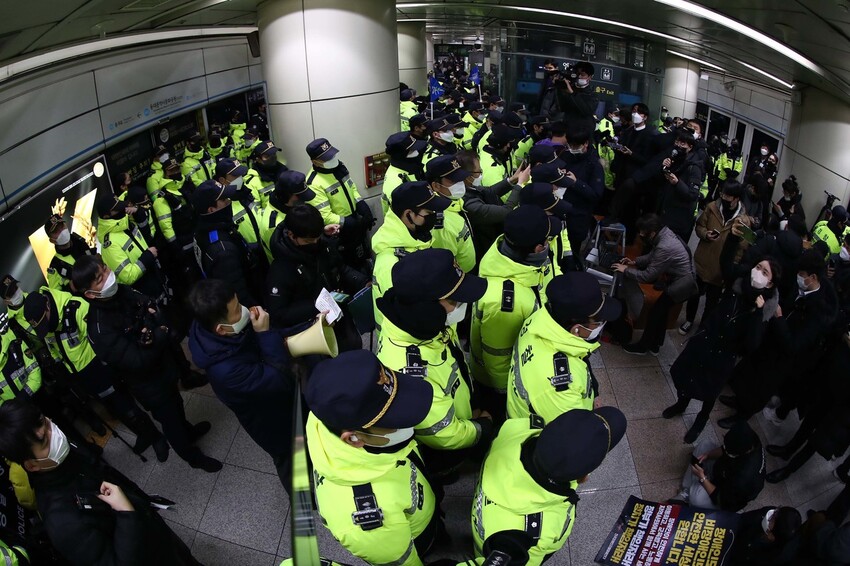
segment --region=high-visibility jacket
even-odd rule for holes
[[[382,187],[381,203],[384,215],[386,215],[391,205],[391,196],[393,191],[405,182],[411,182],[417,180],[416,176],[391,164],[386,171]]]
[[[457,153],[459,147],[453,142],[448,142],[441,144],[435,144],[432,139],[428,144],[424,153],[423,154],[422,159],[423,171],[428,162],[433,159],[445,155],[453,155]]]
[[[151,164],[151,170],[146,182],[146,188],[147,192],[150,197],[160,189],[165,180],[162,165],[156,158]]]
[[[270,249],[270,239],[276,228],[282,222],[286,214],[271,204],[269,204],[260,210],[257,218],[260,228],[260,232],[263,248],[270,264],[274,259]]]
[[[228,141],[228,137],[222,136],[220,141],[220,145],[217,147],[213,147],[207,144],[205,148],[210,156],[216,160],[232,157],[232,147],[227,145]]]
[[[247,206],[238,200],[233,200],[232,204],[233,222],[245,242],[253,248],[257,248],[261,247],[261,230],[260,225],[261,209],[256,201],[252,200],[248,202]]]
[[[725,181],[727,178],[727,169],[736,172],[740,174],[743,168],[743,159],[739,156],[733,159],[727,153],[723,153],[714,161],[714,168],[718,181]]]
[[[461,144],[464,149],[471,149],[471,141],[476,132],[482,127],[484,122],[483,120],[479,120],[472,116],[468,110],[463,116],[462,119],[466,124]]]
[[[418,114],[418,108],[416,103],[409,101],[400,101],[400,123],[401,131],[410,131],[409,119],[417,114]]]
[[[492,127],[480,137],[482,138],[479,139],[476,147],[472,148],[474,150],[481,156],[483,149],[489,142],[489,138],[492,133]]]
[[[461,369],[460,364],[465,364],[465,360],[456,358],[452,351],[461,352],[456,333],[452,328],[448,328],[430,340],[421,340],[410,335],[385,317],[380,332],[377,355],[381,362],[391,369],[425,379],[433,388],[433,399],[431,408],[424,421],[413,427],[415,435],[420,443],[435,449],[451,450],[473,446],[481,436],[481,426],[472,420],[472,411],[470,403],[471,393],[470,387],[462,375],[462,371],[469,375],[466,367]]]
[[[242,139],[247,128],[247,122],[241,122],[239,123],[230,123],[228,129],[228,133],[231,139],[238,140]]]
[[[184,158],[181,164],[181,173],[184,178],[188,176],[196,187],[207,180],[215,179],[215,159],[210,156],[203,148],[196,152],[193,152],[186,148],[184,154]]]
[[[30,560],[27,552],[23,547],[16,545],[10,546],[4,541],[0,540],[0,562],[5,566],[13,566],[30,565]]]
[[[560,273],[560,266],[563,260],[567,257],[573,255],[569,238],[566,222],[563,222],[564,227],[559,234],[550,241],[549,252],[549,256],[554,265],[558,266],[558,273]]]
[[[234,154],[239,161],[247,165],[247,163],[252,154],[254,149],[263,141],[258,138],[253,141],[249,146],[245,146],[240,137],[239,140],[234,140],[235,147],[234,150]]]
[[[518,334],[525,320],[545,302],[545,288],[556,274],[555,267],[550,260],[538,267],[519,263],[505,256],[500,250],[505,238],[501,235],[480,261],[479,275],[488,279],[488,286],[484,296],[473,305],[470,341],[472,376],[479,382],[504,393],[507,387],[511,356]]]
[[[0,335],[0,371],[2,375],[0,379],[0,402],[18,398],[27,399],[31,397],[40,389],[42,382],[41,370],[34,353],[30,351],[29,346],[8,327]]]
[[[262,179],[259,173],[254,168],[249,168],[247,173],[243,176],[243,186],[248,188],[251,192],[256,202],[262,207],[267,207],[269,196],[275,187],[275,182],[267,182]]]
[[[7,310],[7,314],[11,319],[16,321],[21,327],[24,332],[33,336],[36,336],[36,332],[32,326],[27,320],[24,315],[23,303],[17,308],[8,305],[6,306]],[[23,291],[24,302],[29,293]]]
[[[114,272],[118,282],[127,285],[132,285],[142,278],[149,269],[155,269],[156,259],[148,249],[149,245],[138,227],[129,225],[129,218],[125,216],[120,219],[99,219],[97,236],[102,246],[102,256],[104,263]]]
[[[156,226],[163,239],[172,244],[179,245],[187,252],[192,249],[192,244],[194,225],[193,213],[191,205],[181,192],[182,181],[176,180],[169,180],[152,197],[152,208]]]
[[[375,301],[392,286],[392,268],[401,257],[418,250],[432,248],[433,239],[426,241],[420,241],[413,237],[410,232],[398,216],[390,210],[385,217],[383,223],[372,237],[372,246],[375,257],[373,272],[373,286],[372,291],[374,312],[376,323],[379,329],[383,316],[379,309],[375,306]]]
[[[520,459],[522,445],[529,439],[539,436],[542,429],[536,421],[533,425],[529,418],[507,420],[502,426],[485,459],[473,499],[471,518],[475,552],[477,556],[483,556],[482,550],[483,542],[494,533],[509,530],[519,530],[527,532],[537,543],[528,550],[529,559],[528,566],[539,566],[546,557],[562,548],[570,535],[574,524],[576,508],[570,497],[548,491],[538,484],[526,471]],[[578,487],[577,482],[572,482],[571,486],[574,491]]]
[[[816,223],[812,231],[812,236],[813,242],[822,241],[828,245],[830,254],[839,254],[843,243],[835,234],[828,225],[828,221],[824,220]]]
[[[394,452],[374,453],[351,446],[327,429],[314,414],[310,413],[305,427],[310,459],[313,465],[315,492],[318,509],[323,521],[334,536],[349,552],[372,564],[407,566],[422,566],[413,541],[425,530],[435,510],[434,494],[421,469],[415,439],[399,445]],[[369,518],[377,520],[369,524]]]
[[[435,226],[432,232],[433,240],[433,247],[451,251],[459,267],[465,272],[470,272],[476,264],[476,259],[471,227],[464,211],[462,198],[452,201],[449,207],[443,212],[443,224]]]
[[[67,254],[63,254],[57,249],[47,269],[47,282],[50,287],[66,291],[70,291],[69,287],[72,268],[76,261],[75,254],[80,255],[91,255],[96,253],[96,249],[89,247],[87,242],[79,235],[75,233],[70,234],[72,246]]]
[[[354,214],[357,202],[362,200],[356,185],[347,173],[340,182],[333,174],[312,169],[307,173],[306,180],[307,186],[316,193],[315,197],[307,203],[318,209],[322,216],[326,225],[342,223],[342,218]]]
[[[548,423],[561,414],[573,409],[583,409],[592,410],[597,387],[586,360],[589,355],[599,347],[599,343],[590,343],[575,335],[571,334],[554,320],[546,308],[541,308],[531,315],[523,325],[512,353],[508,390],[507,413],[510,418],[524,418],[533,413],[539,415]]]
[[[496,157],[486,148],[479,152],[480,165],[482,173],[482,178],[481,182],[482,186],[489,187],[501,182],[508,178],[511,174],[508,163]]]
[[[517,148],[512,152],[511,159],[511,167],[515,170],[518,168],[522,161],[522,160],[526,158],[530,150],[534,145],[535,142],[531,135],[527,135],[517,144]]]
[[[71,373],[77,373],[89,365],[95,358],[95,353],[87,337],[87,319],[89,304],[83,299],[66,292],[43,286],[39,290],[51,302],[55,305],[59,320],[51,323],[51,328],[44,340],[54,360],[60,360]]]

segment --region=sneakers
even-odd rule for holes
[[[771,407],[766,407],[762,409],[762,414],[766,420],[776,426],[781,426],[784,420],[778,416],[775,408]]]
[[[687,320],[681,324],[678,329],[679,334],[684,336],[685,334],[686,336],[693,326],[692,322]]]
[[[643,356],[648,353],[656,357],[660,354],[658,349],[653,350],[645,348],[639,345],[639,343],[635,343],[633,344],[629,344],[621,346],[625,352],[634,355],[638,355]]]

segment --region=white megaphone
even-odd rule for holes
[[[312,354],[319,354],[334,357],[338,356],[338,346],[335,334],[333,328],[327,324],[324,314],[320,314],[313,325],[309,328],[297,334],[285,338],[285,344],[289,351],[292,357],[299,357]]]

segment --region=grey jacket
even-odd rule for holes
[[[682,241],[675,233],[665,226],[658,233],[652,243],[652,249],[648,254],[640,256],[635,260],[635,266],[625,269],[624,276],[640,283],[654,283],[660,280],[666,279],[668,288],[672,282],[694,273],[694,267],[691,255]]]

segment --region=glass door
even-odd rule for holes
[[[709,112],[707,127],[705,134],[704,139],[708,140],[712,136],[716,136],[720,137],[723,133],[729,135],[732,118],[712,108]]]

